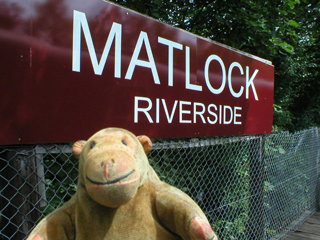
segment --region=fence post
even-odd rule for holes
[[[24,239],[30,230],[39,219],[41,217],[41,213],[39,209],[39,205],[42,195],[37,190],[39,186],[39,180],[36,157],[34,154],[34,150],[33,146],[28,148],[17,148],[12,151],[8,151],[6,158],[7,160],[7,165],[6,169],[3,173],[6,180],[8,181],[5,189],[3,189],[2,194],[5,198],[7,204],[2,213],[8,222],[2,232],[5,236],[12,237],[9,239]]]
[[[317,143],[316,146],[317,156],[315,161],[316,167],[316,210],[319,211],[320,209],[320,179],[319,170],[320,152],[320,146],[319,129],[317,128],[314,129],[315,135],[315,142]]]
[[[251,150],[249,154],[250,168],[250,187],[249,210],[248,214],[249,218],[247,232],[248,230],[248,239],[261,240],[264,236],[264,154],[265,140],[265,136],[260,136],[255,138],[250,141],[250,148]]]

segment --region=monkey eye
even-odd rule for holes
[[[126,147],[128,144],[125,140],[121,140],[121,141]]]
[[[95,148],[95,142],[91,142],[90,146],[91,150],[94,146]]]

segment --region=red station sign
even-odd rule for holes
[[[87,138],[100,129],[108,127],[119,127],[127,129],[138,135],[143,134],[153,138],[199,137],[204,136],[264,134],[271,133],[273,120],[274,68],[270,62],[165,24],[135,12],[101,0],[30,1],[12,0],[5,0],[0,2],[0,54],[1,58],[0,75],[0,145],[37,143],[68,142]]]

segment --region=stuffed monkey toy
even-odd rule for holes
[[[152,145],[151,140],[146,136],[137,136],[123,129],[115,128],[107,128],[98,132],[86,141],[79,141],[73,144],[73,153],[79,160],[79,170],[78,187],[76,193],[69,201],[40,221],[26,240],[155,240],[218,240],[217,235],[213,231],[205,215],[196,203],[187,195],[181,191],[161,181],[149,163],[147,157]]]

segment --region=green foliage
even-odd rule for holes
[[[151,164],[162,180],[182,190],[195,200],[204,211],[215,229],[219,235],[223,235],[225,239],[247,239],[246,233],[248,219],[249,203],[248,195],[250,190],[249,182],[250,180],[249,171],[248,150],[246,147],[246,143],[220,144],[213,146],[201,146],[196,147],[197,139],[189,143],[184,141],[172,142],[173,148],[152,151],[149,157]]]
[[[315,200],[313,195],[308,194],[315,185],[310,176],[317,176],[316,161],[314,153],[304,146],[312,146],[312,136],[308,136],[304,133],[294,135],[287,133],[281,133],[281,143],[279,143],[279,137],[275,135],[268,138],[265,145],[265,154],[266,158],[265,165],[265,172],[267,177],[265,183],[265,207],[266,215],[269,216],[266,220],[266,234],[268,239],[280,234],[279,230],[289,228],[290,222],[284,222],[283,219],[296,219],[298,215],[301,217],[306,211],[310,209]],[[279,201],[279,196],[285,200],[285,204]]]
[[[42,208],[42,212],[46,215],[50,213],[54,210],[62,205],[69,200],[71,196],[75,193],[77,187],[76,183],[78,176],[77,166],[77,162],[71,155],[59,154],[52,154],[54,155],[49,155],[44,158],[45,173],[46,191],[46,197],[49,204]]]

